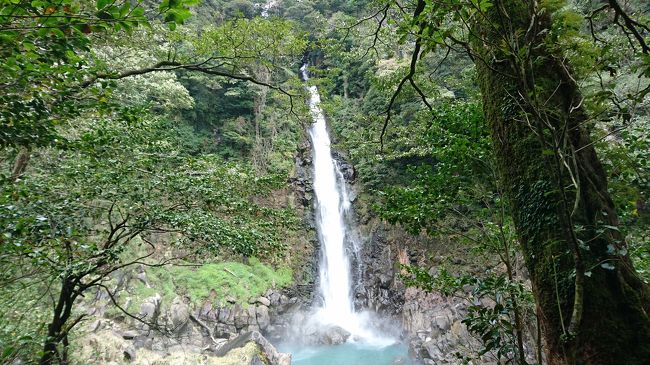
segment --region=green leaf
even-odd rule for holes
[[[110,2],[111,4],[111,0],[96,0],[96,8],[97,10],[101,10],[105,8]]]
[[[126,17],[129,12],[131,8],[130,3],[127,1],[120,7],[119,14],[120,17]]]
[[[143,10],[145,9],[140,6],[139,5],[132,9],[131,16],[134,17],[140,17],[144,16],[145,11]]]

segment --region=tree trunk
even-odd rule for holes
[[[512,0],[497,0],[476,25],[472,44],[483,99],[485,116],[489,122],[500,171],[532,283],[538,311],[547,345],[547,357],[550,365],[580,364],[597,365],[625,364],[630,365],[648,364],[650,357],[650,290],[638,277],[624,249],[624,239],[617,229],[618,219],[607,188],[606,174],[591,143],[588,128],[589,119],[582,107],[582,97],[567,65],[563,63],[563,58],[555,56],[543,38],[552,21],[534,8],[535,3]]]
[[[23,174],[26,168],[30,158],[30,153],[29,149],[25,147],[21,147],[21,148],[15,160],[10,178],[11,181],[14,182]]]
[[[59,364],[63,365],[67,364],[67,331],[65,328],[67,322],[72,312],[72,307],[74,303],[76,296],[74,292],[75,287],[73,278],[65,277],[62,281],[61,290],[57,301],[54,308],[52,319],[48,326],[48,332],[43,349],[43,353],[38,365],[50,365]],[[59,344],[63,341],[64,348],[59,352]]]

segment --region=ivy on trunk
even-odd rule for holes
[[[554,54],[545,37],[551,25],[550,15],[536,7],[535,3],[498,0],[475,21],[471,45],[475,58],[486,118],[489,124],[502,178],[537,300],[538,314],[544,329],[549,364],[645,364],[650,356],[650,292],[648,286],[639,279],[627,255],[625,241],[618,229],[618,220],[607,186],[607,179],[589,135],[590,118],[582,106],[583,99],[569,65],[558,55]]]

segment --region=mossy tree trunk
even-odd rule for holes
[[[582,106],[582,96],[568,66],[543,39],[552,20],[536,8],[536,3],[513,0],[495,0],[494,5],[480,17],[473,30],[472,51],[475,58],[483,98],[485,115],[489,123],[504,185],[531,279],[546,342],[548,364],[633,365],[648,364],[650,357],[650,292],[648,286],[639,279],[626,253],[624,239],[617,229],[618,219],[608,191],[606,175],[589,137],[589,118]]]

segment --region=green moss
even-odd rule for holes
[[[247,363],[251,360],[256,357],[260,358],[261,357],[264,362],[265,358],[260,354],[262,354],[258,345],[253,342],[248,342],[245,346],[240,348],[236,348],[230,351],[222,357],[214,358],[210,359],[216,364],[229,365],[235,365],[245,363]]]
[[[231,297],[240,303],[247,303],[248,300],[259,296],[271,287],[284,287],[292,283],[292,270],[287,267],[274,268],[261,262],[255,258],[250,258],[248,264],[237,262],[214,263],[197,266],[173,266],[147,269],[147,275],[152,288],[149,288],[142,284],[138,284],[134,294],[138,303],[143,299],[157,292],[163,297],[163,303],[168,304],[177,295],[187,295],[194,301],[200,301],[209,297],[213,289],[216,295],[215,301],[224,304],[227,297]]]

